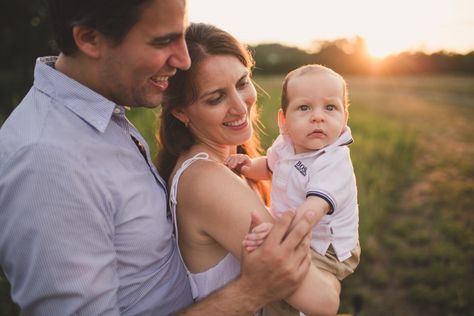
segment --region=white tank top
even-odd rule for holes
[[[205,271],[197,273],[190,272],[183,259],[180,251],[179,251],[181,259],[182,260],[188,274],[191,285],[194,300],[198,301],[209,295],[212,292],[220,288],[239,275],[240,271],[240,263],[238,259],[229,252],[225,257],[214,266]],[[169,202],[175,229],[176,240],[178,240],[178,230],[176,217],[177,195],[178,183],[181,175],[192,163],[198,160],[208,160],[209,157],[207,153],[201,152],[184,162],[172,178],[170,190],[170,197]]]

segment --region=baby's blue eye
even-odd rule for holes
[[[300,111],[307,111],[311,108],[307,105],[300,105],[299,108]]]
[[[331,104],[329,105],[327,105],[326,108],[327,110],[332,111],[336,109],[336,106]]]

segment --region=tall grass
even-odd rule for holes
[[[343,308],[348,308],[354,295],[361,295],[365,302],[362,315],[386,314],[388,310],[393,315],[472,315],[471,305],[474,287],[472,283],[474,255],[473,176],[474,167],[472,137],[474,131],[471,122],[474,118],[474,78],[458,77],[404,77],[400,78],[349,78],[349,85],[352,93],[351,124],[357,142],[351,147],[359,188],[361,238],[364,256],[360,268],[353,277],[348,279],[343,292]],[[366,137],[374,142],[366,148]],[[373,182],[369,179],[381,178]]]
[[[360,220],[361,262],[356,272],[343,281],[340,313],[352,313],[361,306],[361,315],[474,315],[474,203],[474,148],[472,138],[474,134],[474,77],[431,76],[427,77],[347,77],[351,102],[349,122],[355,141],[350,147],[358,185]],[[267,92],[259,91],[260,111],[264,134],[262,138],[264,147],[268,147],[277,135],[276,113],[279,107],[280,89],[283,76],[255,77],[255,81]],[[133,109],[127,114],[149,142],[152,153],[156,154],[155,133],[156,112],[142,109]],[[16,310],[9,300],[7,283],[0,276],[0,314],[13,314]]]
[[[343,283],[340,312],[355,312],[354,305],[362,305],[361,315],[473,315],[472,306],[474,287],[469,280],[474,278],[474,195],[473,128],[471,122],[474,118],[474,77],[347,77],[351,102],[349,121],[355,141],[350,147],[357,178],[360,214],[360,238],[362,249],[362,261],[354,275],[347,278]],[[268,94],[261,93],[260,103],[265,134],[262,140],[267,147],[275,137],[278,130],[276,122],[282,76],[257,77],[256,81]]]
[[[474,77],[432,76],[422,77],[347,77],[351,102],[349,122],[355,141],[350,147],[358,185],[362,258],[357,271],[343,282],[340,312],[354,312],[355,305],[362,305],[360,315],[474,315],[471,309],[474,298],[474,286],[470,280],[474,280],[474,148],[472,138],[474,134]],[[256,76],[255,81],[259,87],[259,110],[263,129],[262,142],[266,149],[278,135],[277,116],[280,100],[282,76]],[[149,111],[136,115],[134,110],[131,118],[143,131],[155,153],[153,128],[148,125],[154,117]]]

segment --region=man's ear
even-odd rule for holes
[[[280,134],[285,134],[287,133],[286,126],[286,121],[285,114],[284,114],[282,109],[281,108],[278,112],[278,124],[280,132]]]
[[[100,46],[105,44],[105,37],[95,29],[85,26],[81,25],[77,25],[72,28],[73,36],[74,40],[79,50],[84,54],[92,58],[96,58],[100,57]]]
[[[172,109],[171,112],[172,115],[177,119],[183,123],[186,127],[188,126],[190,121],[186,113],[181,109]]]

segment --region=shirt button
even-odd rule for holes
[[[121,113],[121,109],[117,107],[114,108],[114,113],[116,114],[120,114]]]

